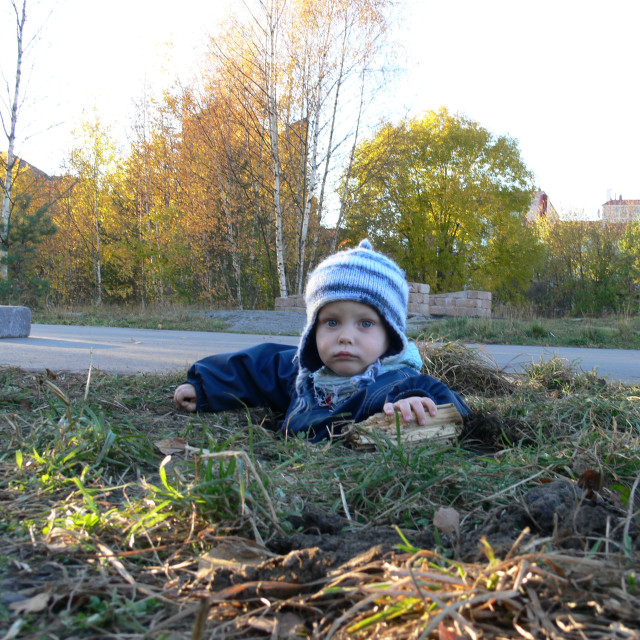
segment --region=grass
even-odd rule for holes
[[[125,307],[106,305],[101,307],[93,306],[83,307],[75,309],[65,309],[53,307],[49,307],[32,310],[32,322],[43,324],[77,325],[153,329],[203,331],[224,331],[227,327],[226,323],[208,316],[200,310],[180,307]]]
[[[578,373],[560,359],[531,366],[522,378],[505,378],[456,344],[422,346],[427,371],[462,392],[476,415],[459,443],[391,446],[363,453],[337,443],[313,445],[298,439],[284,439],[268,428],[275,418],[263,410],[191,415],[174,410],[170,395],[182,378],[166,376],[39,374],[0,368],[0,501],[0,629],[21,638],[126,638],[317,637],[445,637],[457,631],[481,638],[520,637],[518,628],[534,637],[544,629],[558,637],[594,638],[637,625],[640,528],[636,503],[640,466],[640,388],[606,383],[592,373]],[[578,481],[587,470],[599,473],[605,484],[585,504],[591,521],[602,521],[603,529],[591,528],[558,515],[550,531],[527,530],[518,525],[525,493],[559,479]],[[442,507],[456,509],[461,523],[458,537],[433,527],[434,514]],[[367,552],[343,564],[350,544]],[[579,619],[580,631],[567,631]]]
[[[431,320],[419,334],[426,339],[486,344],[541,345],[547,346],[586,347],[633,349],[640,349],[640,315],[634,316],[613,316],[605,318],[539,318],[521,319],[513,317],[483,319],[479,318],[456,317]]]
[[[411,337],[468,343],[559,346],[640,349],[640,315],[609,316],[605,318],[540,318],[520,313],[512,309],[496,309],[505,316],[486,319],[461,317],[431,319],[420,329],[414,330]],[[139,328],[203,331],[223,331],[231,329],[223,321],[209,317],[200,310],[184,308],[126,308],[105,306],[70,310],[51,308],[33,310],[33,323],[99,326],[113,326]]]

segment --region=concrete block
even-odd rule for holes
[[[0,306],[0,338],[24,338],[29,336],[31,327],[31,313],[30,309],[26,307],[4,306]]]

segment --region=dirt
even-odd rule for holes
[[[571,480],[558,479],[529,490],[520,499],[490,511],[484,518],[471,518],[461,526],[459,537],[455,534],[438,534],[442,549],[466,562],[481,561],[485,556],[483,538],[487,541],[496,555],[503,556],[512,549],[517,540],[520,547],[536,546],[536,540],[544,539],[546,544],[561,549],[588,550],[609,531],[609,544],[623,548],[627,513],[623,505],[616,500],[615,495],[605,489],[599,492],[588,489],[584,491]],[[271,542],[270,547],[279,553],[315,547],[333,555],[335,564],[343,563],[373,547],[377,547],[382,553],[396,549],[400,541],[398,532],[392,527],[353,528],[350,522],[337,516],[327,516],[311,509],[293,523],[298,526],[298,532],[288,538],[280,538]],[[402,531],[416,548],[431,549],[437,544],[435,530]],[[634,521],[627,532],[632,550],[640,551],[640,528]]]

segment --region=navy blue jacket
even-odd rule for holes
[[[294,360],[297,349],[288,345],[266,343],[232,353],[213,355],[194,363],[189,369],[187,381],[195,387],[197,395],[197,411],[221,411],[246,407],[266,406],[286,416],[277,425],[284,434],[306,433],[309,439],[315,442],[339,432],[343,424],[350,421],[359,422],[382,410],[385,403],[413,396],[429,397],[437,404],[453,403],[463,416],[470,412],[458,394],[433,377],[418,373],[410,367],[404,367],[381,374],[373,381],[334,407],[319,406],[314,402],[310,409],[292,414],[291,410],[295,396],[294,387],[299,368]]]

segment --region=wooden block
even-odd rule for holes
[[[452,403],[437,406],[438,411],[435,417],[427,416],[427,424],[423,426],[414,421],[407,423],[400,421],[400,441],[406,443],[419,443],[427,441],[450,441],[459,435],[463,421],[461,415]],[[378,413],[355,425],[355,429],[351,436],[351,442],[357,448],[374,448],[379,441],[384,441],[384,437],[398,445],[398,432],[395,415],[389,416],[383,413]],[[382,438],[373,436],[375,430]]]

